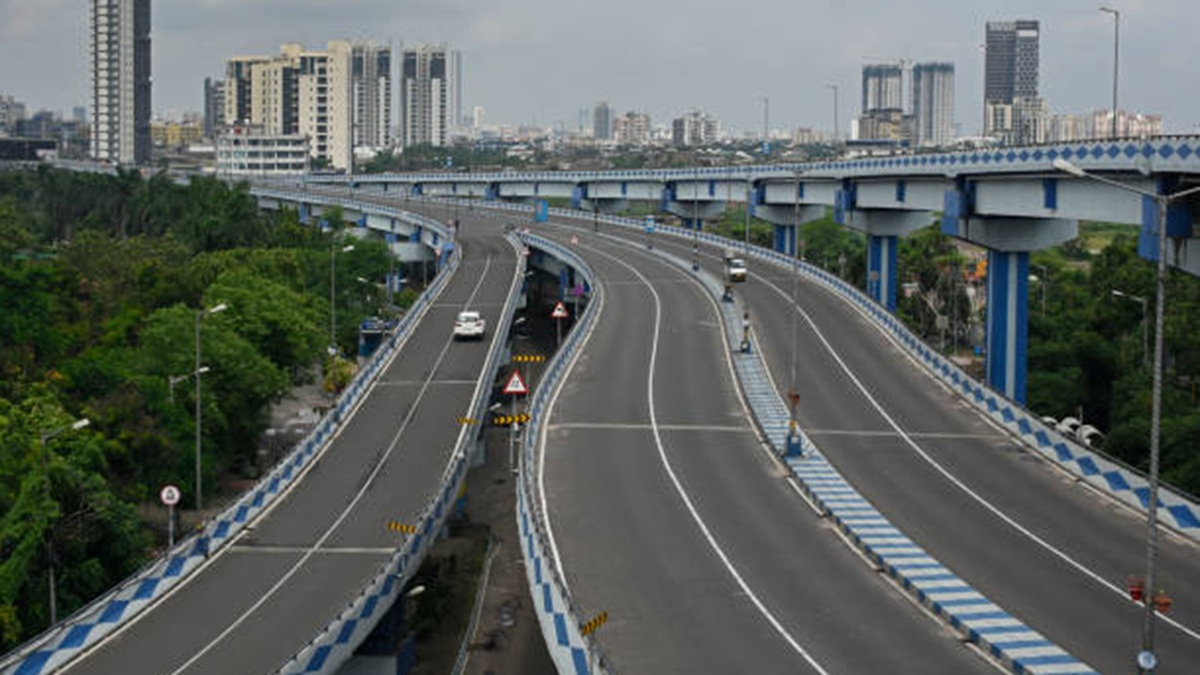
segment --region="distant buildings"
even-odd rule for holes
[[[310,168],[310,145],[308,137],[298,134],[266,134],[261,128],[233,126],[217,137],[216,144],[217,174],[225,175],[287,176],[307,173]]]
[[[697,146],[713,144],[720,138],[720,125],[717,119],[699,111],[690,111],[681,117],[672,120],[671,135],[672,143],[677,146]]]
[[[15,135],[15,128],[18,121],[22,120],[25,116],[25,105],[17,100],[11,95],[0,94],[0,136],[10,136]]]
[[[594,105],[592,119],[593,138],[597,141],[606,141],[611,140],[613,130],[612,109],[606,101],[599,101]]]
[[[404,147],[426,145],[440,147],[448,145],[451,119],[449,108],[451,86],[447,61],[447,49],[445,45],[418,44],[403,49],[400,76],[401,138]]]
[[[225,81],[212,78],[205,78],[204,87],[203,136],[208,139],[214,139],[217,131],[225,125]]]
[[[90,152],[93,159],[127,165],[145,164],[150,160],[151,146],[150,126],[151,86],[150,0],[90,0],[92,110],[93,125]]]
[[[1039,57],[1040,29],[1038,21],[1033,20],[987,21],[985,38],[984,135],[994,137],[1008,144],[1025,144],[1045,141],[1048,129],[1048,116],[1046,103],[1040,98],[1038,89],[1040,64]]]
[[[903,146],[918,147],[941,147],[953,144],[955,132],[954,103],[954,65],[950,63],[918,63],[914,65],[908,78],[912,90],[905,92],[906,60],[893,64],[873,64],[864,66],[862,72],[862,113],[853,126],[852,139],[862,141],[880,141],[887,147]],[[911,109],[906,105],[906,101],[911,101]]]
[[[205,117],[209,133],[219,136],[218,129],[239,129],[242,136],[259,135],[265,138],[288,138],[298,136],[308,138],[308,150],[313,160],[337,169],[352,170],[354,148],[380,149],[392,144],[392,68],[391,49],[371,42],[330,41],[324,50],[311,50],[297,44],[284,44],[278,56],[244,56],[231,58],[226,63],[225,80],[221,83],[205,82]]]
[[[912,101],[913,125],[912,144],[916,147],[950,147],[955,139],[955,88],[954,84],[955,68],[953,63],[923,63],[914,65],[912,73]]]
[[[650,144],[652,136],[651,120],[648,114],[631,111],[622,116],[617,117],[613,122],[612,140],[619,146],[644,146]]]

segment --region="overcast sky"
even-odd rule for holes
[[[833,93],[826,84],[839,85],[841,130],[860,107],[861,66],[874,60],[954,61],[956,68],[956,118],[965,134],[977,133],[981,121],[983,27],[988,20],[1025,18],[1041,20],[1041,92],[1053,112],[1084,112],[1111,106],[1113,20],[1089,0],[600,0],[153,0],[153,109],[168,115],[201,110],[203,77],[222,75],[224,59],[236,55],[277,53],[283,41],[321,47],[329,39],[362,38],[391,43],[444,42],[464,53],[465,106],[484,106],[487,122],[578,126],[579,110],[605,99],[620,113],[633,109],[650,113],[655,125],[694,107],[706,110],[734,130],[760,130],[767,96],[771,128],[812,127],[828,131],[833,125]],[[1121,107],[1164,116],[1167,132],[1195,132],[1200,126],[1200,96],[1196,73],[1200,19],[1194,0],[1114,0],[1121,12]],[[0,92],[14,95],[30,107],[65,111],[88,102],[88,0],[0,0]]]

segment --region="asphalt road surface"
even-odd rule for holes
[[[763,449],[736,389],[717,308],[688,274],[638,250],[577,232],[580,251],[596,271],[606,294],[597,326],[562,390],[549,419],[544,451],[544,487],[554,540],[575,601],[585,615],[608,611],[608,621],[595,633],[611,668],[618,673],[869,673],[993,673],[995,668],[864,563],[801,499],[780,464]]]
[[[72,665],[71,673],[224,674],[272,672],[298,651],[344,608],[382,567],[401,537],[386,528],[387,521],[414,521],[432,497],[451,456],[460,428],[455,418],[466,413],[493,335],[481,342],[454,342],[451,333],[455,314],[464,308],[479,309],[494,327],[510,288],[517,281],[515,252],[497,230],[464,228],[466,235],[459,241],[465,256],[456,275],[382,375],[364,402],[307,474],[264,518],[210,561],[208,566],[126,628]]]
[[[813,283],[798,281],[790,271],[752,264],[749,281],[735,290],[750,305],[756,334],[781,394],[794,386],[802,399],[797,413],[801,425],[839,471],[905,533],[979,591],[1077,657],[1104,673],[1135,672],[1134,657],[1141,648],[1144,608],[1127,598],[1125,578],[1145,570],[1145,517],[1092,490],[1023,447],[932,378],[853,308]],[[1175,601],[1170,613],[1158,619],[1155,644],[1162,673],[1195,673],[1200,664],[1200,546],[1171,533],[1160,534],[1159,584]],[[689,244],[660,237],[659,246],[690,256]],[[717,251],[709,250],[703,261],[708,269],[719,274]]]

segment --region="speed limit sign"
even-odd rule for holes
[[[160,498],[163,504],[169,506],[173,506],[179,503],[181,496],[180,490],[177,486],[171,485],[165,485],[160,492]]]

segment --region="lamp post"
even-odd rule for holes
[[[1158,665],[1154,653],[1155,623],[1155,606],[1154,602],[1157,560],[1157,523],[1162,397],[1162,378],[1164,343],[1166,262],[1167,232],[1167,211],[1170,204],[1187,196],[1200,192],[1200,186],[1164,195],[1151,192],[1085,171],[1069,161],[1060,158],[1053,161],[1054,168],[1078,178],[1092,180],[1154,200],[1157,211],[1158,248],[1155,296],[1155,333],[1152,390],[1152,400],[1148,486],[1146,543],[1146,563],[1142,651],[1137,656],[1137,664],[1143,673],[1153,673]]]
[[[833,91],[833,111],[834,133],[834,143],[836,144],[840,138],[839,128],[838,95],[838,84],[826,84],[825,87]]]
[[[224,311],[229,308],[224,302],[211,308],[198,310],[195,314],[195,365],[193,373],[195,380],[195,398],[194,405],[195,427],[195,485],[196,511],[202,510],[202,417],[201,388],[202,374],[208,370],[201,365],[202,356],[201,325],[203,317]]]
[[[82,429],[90,424],[90,419],[84,418],[65,426],[49,431],[40,431],[40,447],[44,481],[44,494],[48,506],[51,499],[51,484],[49,472],[48,450],[48,442],[62,433]],[[54,539],[52,531],[47,539],[48,575],[48,595],[49,617],[51,627],[57,623],[57,599]]]
[[[1149,351],[1148,348],[1148,303],[1146,298],[1128,293],[1113,288],[1111,292],[1114,297],[1124,297],[1141,305],[1142,311],[1142,341],[1143,363],[1148,366]]]
[[[1112,117],[1111,124],[1110,139],[1115,139],[1117,136],[1118,124],[1118,86],[1119,64],[1119,43],[1120,13],[1119,9],[1102,6],[1098,10],[1112,15],[1114,19],[1114,29],[1113,66]]]
[[[748,177],[747,180],[745,207],[744,234],[744,252],[748,257],[750,245],[750,213],[751,201],[753,197],[753,184],[752,179]]]
[[[336,297],[336,255],[339,250],[335,245],[331,245],[330,272],[330,344],[328,350],[330,356],[336,356],[339,352],[336,341],[336,313],[335,309]],[[347,253],[354,250],[354,245],[350,244],[341,248],[340,252]]]
[[[700,266],[699,259],[699,236],[700,222],[698,214],[699,171],[697,166],[695,170],[693,182],[693,220],[692,224],[694,236],[693,239],[692,262],[692,267],[693,271],[698,271]]]

